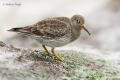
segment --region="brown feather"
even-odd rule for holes
[[[26,27],[22,27],[9,29],[8,31],[19,32],[30,33],[31,32],[31,28],[33,28],[28,26]]]

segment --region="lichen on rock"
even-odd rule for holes
[[[95,59],[91,57],[87,54],[78,51],[68,50],[64,50],[56,51],[64,58],[65,62],[61,62],[57,60],[53,57],[49,55],[45,52],[41,50],[37,50],[21,49],[15,48],[14,46],[10,45],[6,45],[5,43],[0,42],[0,46],[2,44],[0,47],[0,80],[108,80],[119,80],[120,78],[118,77],[120,74],[120,70],[118,69],[113,65],[109,63],[108,63],[103,59]]]

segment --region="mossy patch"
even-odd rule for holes
[[[16,65],[18,64],[23,66],[17,69],[13,69],[6,67],[0,67],[0,73],[5,75],[9,80],[108,80],[106,79],[113,80],[119,80],[118,76],[116,75],[120,74],[120,70],[118,69],[113,65],[108,63],[103,59],[94,59],[88,55],[81,52],[73,51],[70,50],[66,51],[56,51],[61,54],[60,55],[64,58],[65,62],[61,62],[55,59],[55,58],[43,51],[38,50],[34,50],[29,53],[25,54],[22,54],[15,58],[14,63],[16,63],[12,65]]]

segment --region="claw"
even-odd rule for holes
[[[60,61],[64,62],[62,61],[64,61],[59,55],[55,53],[54,48],[51,50],[52,53],[55,57],[56,58]]]
[[[64,61],[59,55],[55,53],[54,48],[51,49],[51,52],[49,52],[47,48],[46,49],[45,45],[42,45],[42,46],[47,53],[52,56],[53,56],[58,60],[63,62]]]

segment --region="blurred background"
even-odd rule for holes
[[[90,36],[84,31],[83,30],[79,38],[74,42],[68,45],[64,46],[58,49],[72,49],[83,50],[87,52],[95,53],[106,54],[117,55],[119,54],[120,56],[120,0],[33,0],[0,0],[0,41],[7,42],[5,43],[11,44],[17,47],[26,48],[39,48],[40,45],[34,40],[22,34],[12,32],[8,32],[7,30],[14,27],[24,27],[24,26],[33,24],[41,20],[49,17],[62,16],[70,17],[76,14],[79,14],[85,17],[87,28],[91,33],[92,35]]]

